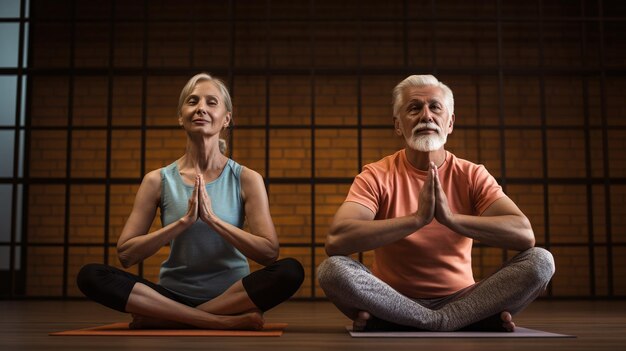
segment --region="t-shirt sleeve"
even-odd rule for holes
[[[379,183],[375,174],[369,167],[366,167],[354,180],[350,188],[349,192],[345,201],[348,202],[356,202],[370,209],[375,215],[378,211],[381,197]]]
[[[472,195],[474,199],[475,209],[477,215],[481,215],[491,204],[500,198],[506,196],[501,187],[496,180],[486,169],[483,165],[478,165],[472,177]]]

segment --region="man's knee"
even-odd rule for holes
[[[543,248],[537,247],[533,247],[527,251],[533,272],[537,275],[537,278],[546,283],[551,279],[555,272],[555,264],[553,256],[549,251]]]
[[[345,266],[347,260],[351,260],[345,256],[331,256],[322,262],[318,267],[317,272],[318,279],[322,285],[329,280],[336,276],[341,267]]]
[[[327,292],[335,287],[342,287],[343,290],[355,280],[355,273],[359,268],[360,264],[347,256],[331,256],[321,263],[318,268],[317,273],[318,280],[322,289]]]

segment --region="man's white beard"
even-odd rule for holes
[[[447,134],[443,134],[440,128],[436,125],[431,123],[429,124],[425,124],[421,123],[414,127],[412,131],[412,135],[410,137],[407,141],[408,145],[412,148],[422,152],[430,152],[435,151],[439,149],[446,143],[447,139]],[[430,129],[434,129],[438,132],[436,134],[418,135],[415,134],[417,130],[424,129],[426,128]]]

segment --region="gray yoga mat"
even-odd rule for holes
[[[346,326],[347,330],[353,338],[576,338],[576,336],[548,332],[532,329],[520,327],[516,327],[514,332],[492,332],[470,331],[444,332],[414,331],[403,331],[391,332],[387,331],[373,332],[356,332],[352,331],[352,326]]]

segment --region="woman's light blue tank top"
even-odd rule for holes
[[[205,223],[200,218],[197,222],[170,242],[171,250],[168,259],[162,263],[160,271],[160,285],[199,304],[216,297],[241,278],[249,274],[249,267],[246,257],[238,250],[225,240]],[[240,175],[243,167],[230,158],[219,177],[206,185],[206,190],[211,200],[213,210],[219,218],[241,229],[244,221],[243,201],[241,197]],[[176,162],[161,169],[162,192],[161,197],[161,225],[166,226],[180,219],[186,214],[188,207],[188,200],[193,191],[193,186],[185,184],[180,175]]]

